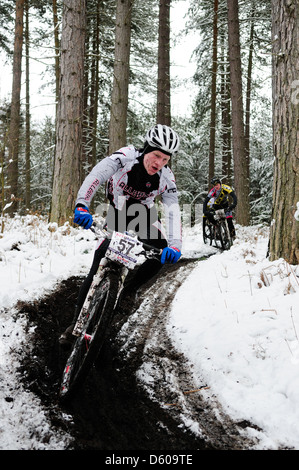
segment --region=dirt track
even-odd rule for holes
[[[30,324],[36,325],[32,346],[28,351],[22,365],[22,370],[26,386],[39,396],[51,419],[51,424],[73,436],[67,448],[73,450],[192,450],[231,450],[251,448],[251,443],[239,434],[249,423],[234,423],[218,409],[216,419],[214,408],[197,393],[184,395],[183,391],[194,388],[189,365],[181,354],[174,350],[166,331],[168,308],[177,289],[194,265],[194,260],[182,260],[174,266],[166,268],[158,282],[152,281],[152,285],[145,286],[134,305],[122,305],[114,318],[110,340],[103,349],[99,362],[93,370],[80,394],[65,408],[58,403],[57,393],[66,356],[58,344],[59,335],[69,323],[73,313],[73,308],[82,279],[72,278],[65,281],[52,294],[38,302],[19,305],[20,311],[28,316]],[[150,390],[138,379],[144,360],[154,364],[155,376]],[[198,425],[201,431],[200,437],[189,430],[182,422],[182,413]]]

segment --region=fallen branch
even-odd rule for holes
[[[204,386],[198,389],[191,390],[183,392],[186,396],[188,394],[197,392],[203,390],[211,388],[207,386]]]

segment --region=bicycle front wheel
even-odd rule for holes
[[[205,244],[210,243],[210,245],[212,244],[212,240],[211,225],[206,217],[203,217],[202,227],[203,233],[203,240]]]
[[[117,274],[110,272],[100,283],[93,296],[90,302],[89,310],[82,334],[76,340],[73,347],[64,369],[59,395],[62,400],[69,399],[82,384],[95,361],[105,340],[107,333],[107,329],[110,324],[118,292],[118,278]]]
[[[224,250],[229,250],[232,244],[232,242],[230,234],[226,220],[222,220],[217,228],[217,245],[218,247],[223,249]]]

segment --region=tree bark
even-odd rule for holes
[[[275,159],[274,164],[272,219],[270,238],[270,256],[271,260],[283,258],[291,264],[299,264],[299,223],[294,216],[299,198],[299,136],[298,132],[299,114],[299,16],[298,1],[292,0],[287,2],[280,0],[272,0],[272,17],[273,71],[272,76],[273,104],[273,150]]]
[[[59,89],[60,77],[59,79],[60,71],[59,57],[60,49],[59,39],[58,28],[58,21],[57,4],[57,0],[52,0],[53,14],[54,35],[55,57],[55,94],[56,110],[56,114],[57,116],[57,111],[59,96]]]
[[[91,141],[91,162],[93,167],[96,163],[96,154],[97,132],[98,108],[99,86],[99,43],[100,23],[100,19],[99,2],[97,5],[96,16],[94,21],[93,36],[93,49],[92,72],[92,77],[94,84],[94,89],[91,98],[90,120],[91,134],[92,132]]]
[[[117,3],[115,41],[114,76],[111,100],[111,104],[109,132],[109,154],[126,145],[127,112],[128,106],[128,90],[129,82],[130,60],[131,26],[131,16],[133,0],[118,0]]]
[[[215,171],[215,147],[216,125],[216,90],[217,68],[217,52],[218,30],[218,0],[214,0],[214,8],[213,31],[213,37],[212,60],[212,69],[211,92],[211,103],[210,126],[210,134],[209,157],[209,186],[211,180],[214,175]]]
[[[84,73],[85,28],[86,14],[86,7],[85,0],[64,0],[61,41],[61,60],[60,83],[60,92],[57,117],[56,142],[56,152],[51,211],[51,221],[60,224],[71,220],[78,189],[80,185],[80,162],[82,150],[83,93]]]
[[[223,54],[222,59],[223,64],[221,78],[221,124],[222,146],[222,166],[223,182],[231,186],[232,184],[232,176],[231,153],[231,122],[230,99],[230,94],[229,71],[229,66],[224,59],[224,55]]]
[[[238,4],[238,0],[227,0],[228,14],[228,38],[229,48],[230,70],[231,95],[232,113],[232,141],[234,165],[234,185],[238,199],[238,204],[236,210],[236,219],[239,224],[244,225],[249,225],[250,220],[249,199],[249,177],[247,157],[245,151],[244,122],[243,109],[242,86],[241,58],[240,45],[239,21]]]
[[[170,92],[170,6],[171,0],[160,0],[159,7],[159,25],[158,56],[158,68],[157,91],[157,123],[165,125],[171,126],[171,115]]]
[[[31,195],[31,164],[30,162],[31,146],[30,129],[31,125],[30,106],[30,82],[29,75],[30,77],[29,52],[30,48],[29,43],[30,43],[29,34],[29,1],[27,0],[25,2],[25,36],[26,58],[26,124],[25,147],[25,208],[29,210],[30,209]]]
[[[8,180],[9,194],[11,202],[16,201],[9,207],[8,212],[12,215],[17,208],[16,204],[18,196],[18,163],[19,143],[20,121],[20,107],[21,85],[22,63],[23,31],[23,26],[24,6],[25,0],[16,0],[15,33],[13,64],[13,80],[12,89],[11,112],[11,116],[9,132],[9,141],[8,139],[9,151]]]
[[[249,37],[249,50],[247,72],[247,77],[246,98],[245,121],[245,150],[247,158],[247,163],[249,166],[250,156],[250,126],[251,100],[252,78],[253,56],[253,51],[254,29],[254,23],[255,5],[253,0],[252,4],[251,13],[250,39]],[[249,173],[249,167],[248,169],[248,175]]]

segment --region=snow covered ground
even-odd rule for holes
[[[270,262],[266,257],[268,238],[268,229],[261,227],[237,227],[237,239],[230,251],[222,253],[213,248],[203,244],[200,225],[184,231],[183,257],[197,257],[211,253],[216,254],[204,261],[200,261],[175,296],[169,320],[168,331],[177,349],[185,354],[193,366],[194,374],[204,378],[209,388],[200,393],[216,396],[227,413],[235,420],[247,420],[257,425],[262,431],[252,429],[252,435],[259,439],[261,449],[277,449],[281,447],[299,448],[299,269],[281,260]],[[0,314],[1,318],[0,337],[0,450],[38,449],[65,449],[70,436],[58,434],[50,425],[38,399],[22,387],[17,372],[19,356],[27,340],[25,334],[26,318],[16,318],[14,306],[18,300],[29,301],[46,295],[63,279],[87,272],[91,264],[95,242],[91,232],[73,228],[67,225],[60,227],[51,224],[39,217],[29,215],[5,221],[4,231],[0,236]]]

